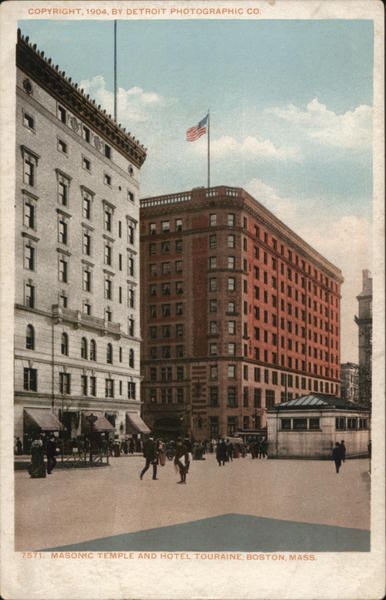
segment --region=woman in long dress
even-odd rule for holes
[[[46,477],[46,469],[44,461],[44,454],[43,443],[40,438],[36,438],[31,445],[31,457],[30,474],[31,478],[37,478]]]

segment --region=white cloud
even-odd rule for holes
[[[163,99],[156,92],[147,92],[139,87],[135,86],[128,89],[118,88],[117,99],[117,107],[119,122],[129,125],[134,122],[143,122],[148,120],[148,109],[154,109],[155,106],[161,104]],[[113,92],[107,89],[105,80],[103,76],[99,75],[89,80],[84,80],[80,82],[80,87],[84,89],[85,93],[88,94],[110,114],[113,114],[114,98]]]
[[[261,179],[253,179],[244,187],[253,197],[264,205],[316,250],[341,269],[345,281],[341,289],[342,294],[341,317],[341,354],[342,362],[351,361],[358,362],[358,330],[353,317],[357,314],[358,306],[356,297],[361,290],[362,280],[362,270],[367,268],[371,270],[371,225],[366,218],[353,215],[345,215],[335,218],[331,213],[331,206],[314,199],[300,202],[293,198],[280,196],[274,188],[266,184]]]
[[[245,137],[242,141],[237,141],[233,136],[223,136],[210,142],[211,157],[215,159],[220,159],[232,155],[232,157],[240,157],[245,160],[264,159],[271,159],[283,161],[290,160],[294,160],[298,161],[303,158],[297,148],[290,146],[275,146],[273,142],[268,139],[262,140],[256,137],[250,136]],[[206,153],[206,143],[202,141],[195,146],[195,150],[201,154]]]
[[[304,109],[291,104],[283,108],[275,107],[266,111],[302,129],[307,136],[320,142],[325,145],[355,150],[355,149],[368,148],[372,142],[372,108],[367,105],[361,105],[352,110],[339,115],[330,110],[315,97]]]

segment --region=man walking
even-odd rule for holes
[[[344,442],[344,440],[342,440],[340,444],[341,454],[342,461],[345,462],[346,452],[346,448]]]
[[[178,467],[180,475],[180,479],[177,483],[181,484],[182,483],[186,483],[186,475],[188,471],[189,467],[189,455],[187,447],[183,444],[181,436],[177,439],[176,452],[174,459],[174,464]],[[184,465],[181,460],[184,456]]]
[[[140,474],[140,478],[142,481],[143,476],[149,468],[152,463],[153,469],[153,475],[152,479],[155,480],[157,479],[157,471],[158,457],[154,440],[151,435],[144,443],[143,454],[146,460],[145,466]]]
[[[54,436],[52,436],[48,439],[46,448],[47,464],[47,474],[51,474],[56,465],[57,462],[56,457],[56,441]]]
[[[342,454],[341,447],[339,443],[337,441],[333,450],[332,457],[335,463],[336,471],[336,473],[339,473],[339,470],[341,466],[342,460]]]

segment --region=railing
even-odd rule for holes
[[[58,305],[52,305],[52,316],[59,321],[62,320],[77,324],[79,326],[86,326],[118,335],[121,333],[121,324],[108,321],[102,318],[83,314],[80,310],[74,310],[61,307]]]
[[[206,198],[214,198],[223,195],[231,197],[237,197],[241,196],[241,189],[221,186],[208,189],[204,187],[194,189],[190,192],[186,192],[160,196],[144,198],[140,202],[142,208],[154,207],[155,206],[171,204],[182,202],[187,202],[195,199]]]

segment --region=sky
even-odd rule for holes
[[[118,66],[118,121],[148,148],[147,159],[141,171],[141,197],[184,191],[207,183],[207,136],[192,143],[186,142],[186,129],[195,125],[210,111],[211,185],[243,187],[317,250],[342,270],[345,281],[342,287],[342,362],[358,361],[358,333],[354,318],[357,311],[356,295],[361,291],[362,269],[371,268],[370,235],[372,207],[373,24],[366,20],[234,20],[148,20],[121,21],[117,24]],[[22,32],[103,107],[113,114],[113,21],[45,21],[31,20],[19,22]]]

